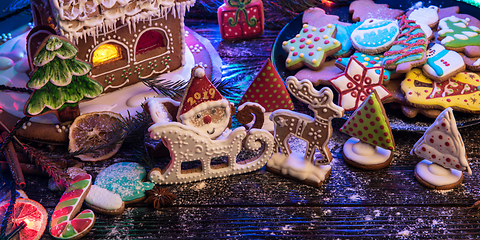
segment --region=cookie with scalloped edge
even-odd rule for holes
[[[404,14],[404,11],[399,9],[394,9],[390,8],[388,4],[377,4],[372,0],[356,0],[350,4],[349,9],[349,13],[352,14],[352,18],[353,22],[363,21],[369,18],[385,19],[394,20],[398,17]]]

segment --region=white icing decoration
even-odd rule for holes
[[[455,40],[456,39],[451,36],[448,36],[443,39],[441,41],[442,44],[446,44],[447,43]]]
[[[415,171],[419,177],[428,183],[438,187],[453,184],[459,181],[462,176],[462,172],[454,169],[444,169],[450,173],[446,174],[444,171],[440,172],[436,169],[442,167],[437,164],[432,162],[425,159],[416,164]],[[436,173],[440,173],[440,175],[434,174]]]
[[[461,34],[454,34],[453,37],[461,40],[468,40],[469,39],[468,36]]]
[[[304,161],[304,157],[303,154],[296,152],[292,152],[289,156],[283,155],[285,154],[274,153],[269,161],[268,160],[267,166],[271,168],[276,169],[280,171],[285,175],[289,175],[300,180],[309,180],[314,182],[319,183],[325,180],[326,175],[331,169],[331,165],[321,165],[315,166],[312,162],[308,161]]]
[[[416,20],[416,24],[418,24],[421,28],[424,33],[425,33],[425,37],[429,40],[433,33],[433,32],[431,28],[430,28],[428,24],[421,22],[417,22]]]
[[[348,159],[362,165],[374,165],[383,163],[391,158],[392,152],[388,150],[362,142],[356,138],[349,138],[345,143],[343,147],[343,152]]]
[[[469,37],[474,37],[478,35],[478,33],[476,32],[466,31],[464,31],[461,33]]]
[[[235,129],[225,138],[213,140],[193,127],[176,122],[170,122],[168,123],[157,123],[151,126],[148,130],[151,138],[155,140],[162,140],[169,149],[171,157],[170,163],[165,170],[163,174],[159,171],[151,171],[148,176],[151,181],[158,184],[170,184],[183,183],[202,180],[217,177],[222,177],[235,174],[239,174],[254,171],[263,167],[267,162],[273,152],[274,142],[273,137],[269,132],[259,129],[251,129],[247,135],[245,128],[241,127]],[[243,144],[247,150],[257,150],[264,146],[262,152],[249,162],[237,163],[237,156],[242,149]],[[195,160],[200,160],[202,164],[200,172],[182,173],[181,166],[183,162],[190,162]],[[212,168],[210,159],[225,156],[228,158],[227,167],[219,168]]]
[[[474,66],[480,66],[480,58],[479,58],[471,65]]]
[[[87,203],[105,210],[115,210],[119,209],[123,206],[123,202],[119,194],[112,192],[108,190],[95,185],[92,185],[85,199]]]
[[[465,149],[462,138],[457,128],[452,108],[447,108],[438,116],[433,124],[428,128],[424,134],[415,144],[410,153],[425,158],[446,168],[450,168],[458,170],[467,171],[470,176],[472,173],[466,156]]]
[[[128,26],[130,32],[136,32],[136,23],[143,21],[147,21],[151,23],[153,18],[167,18],[168,13],[174,17],[182,18],[189,9],[195,4],[195,0],[192,0],[178,3],[172,0],[152,0],[128,1],[119,0],[105,1],[77,1],[73,4],[62,4],[63,1],[53,0],[53,9],[56,15],[62,34],[68,38],[73,42],[77,42],[79,38],[93,37],[95,42],[99,35],[109,31],[115,31],[121,27]],[[99,3],[104,6],[100,14],[94,14],[99,8]],[[120,22],[123,26],[116,26]]]
[[[148,109],[154,123],[165,122],[170,122],[173,120],[175,120],[167,110],[164,105],[165,102],[168,102],[178,107],[180,103],[169,98],[148,98],[143,104],[148,105]]]
[[[436,24],[439,19],[438,14],[438,7],[434,6],[431,6],[427,8],[422,8],[416,9],[409,15],[408,19],[416,21],[418,25],[418,23],[423,23],[427,25],[431,25]]]
[[[467,26],[465,23],[461,22],[460,23],[456,23],[452,24],[454,25],[461,28],[466,28]]]

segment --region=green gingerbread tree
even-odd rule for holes
[[[36,116],[45,114],[52,111],[56,111],[56,114],[60,122],[67,122],[75,119],[79,114],[78,102],[86,98],[93,98],[99,95],[103,92],[103,87],[98,83],[86,75],[93,69],[91,65],[76,58],[78,52],[77,48],[70,43],[64,38],[52,35],[44,40],[39,51],[33,60],[33,64],[36,68],[27,84],[27,87],[34,90],[24,107],[24,114],[27,116]]]
[[[363,142],[371,144],[388,150],[395,151],[395,144],[388,119],[385,115],[385,110],[381,101],[376,91],[374,90],[358,109],[354,112],[350,118],[340,129],[340,131],[358,139]]]

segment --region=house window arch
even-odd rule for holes
[[[104,75],[125,68],[129,66],[130,62],[130,56],[129,49],[127,45],[119,41],[111,39],[113,40],[107,40],[95,46],[90,53],[88,60],[93,66],[92,71],[93,77]]]
[[[168,37],[167,32],[162,28],[155,27],[151,27],[144,30],[140,33],[135,41],[135,44],[133,49],[134,53],[134,60],[136,64],[139,63],[156,58],[163,55],[170,53],[170,41]]]

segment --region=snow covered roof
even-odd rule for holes
[[[68,37],[72,40],[87,35],[97,34],[103,30],[114,29],[117,20],[121,20],[122,24],[126,22],[129,26],[133,23],[140,21],[148,20],[154,17],[166,17],[166,14],[171,12],[174,17],[183,17],[186,11],[195,4],[195,0],[50,0],[54,9],[55,16],[64,35]]]

